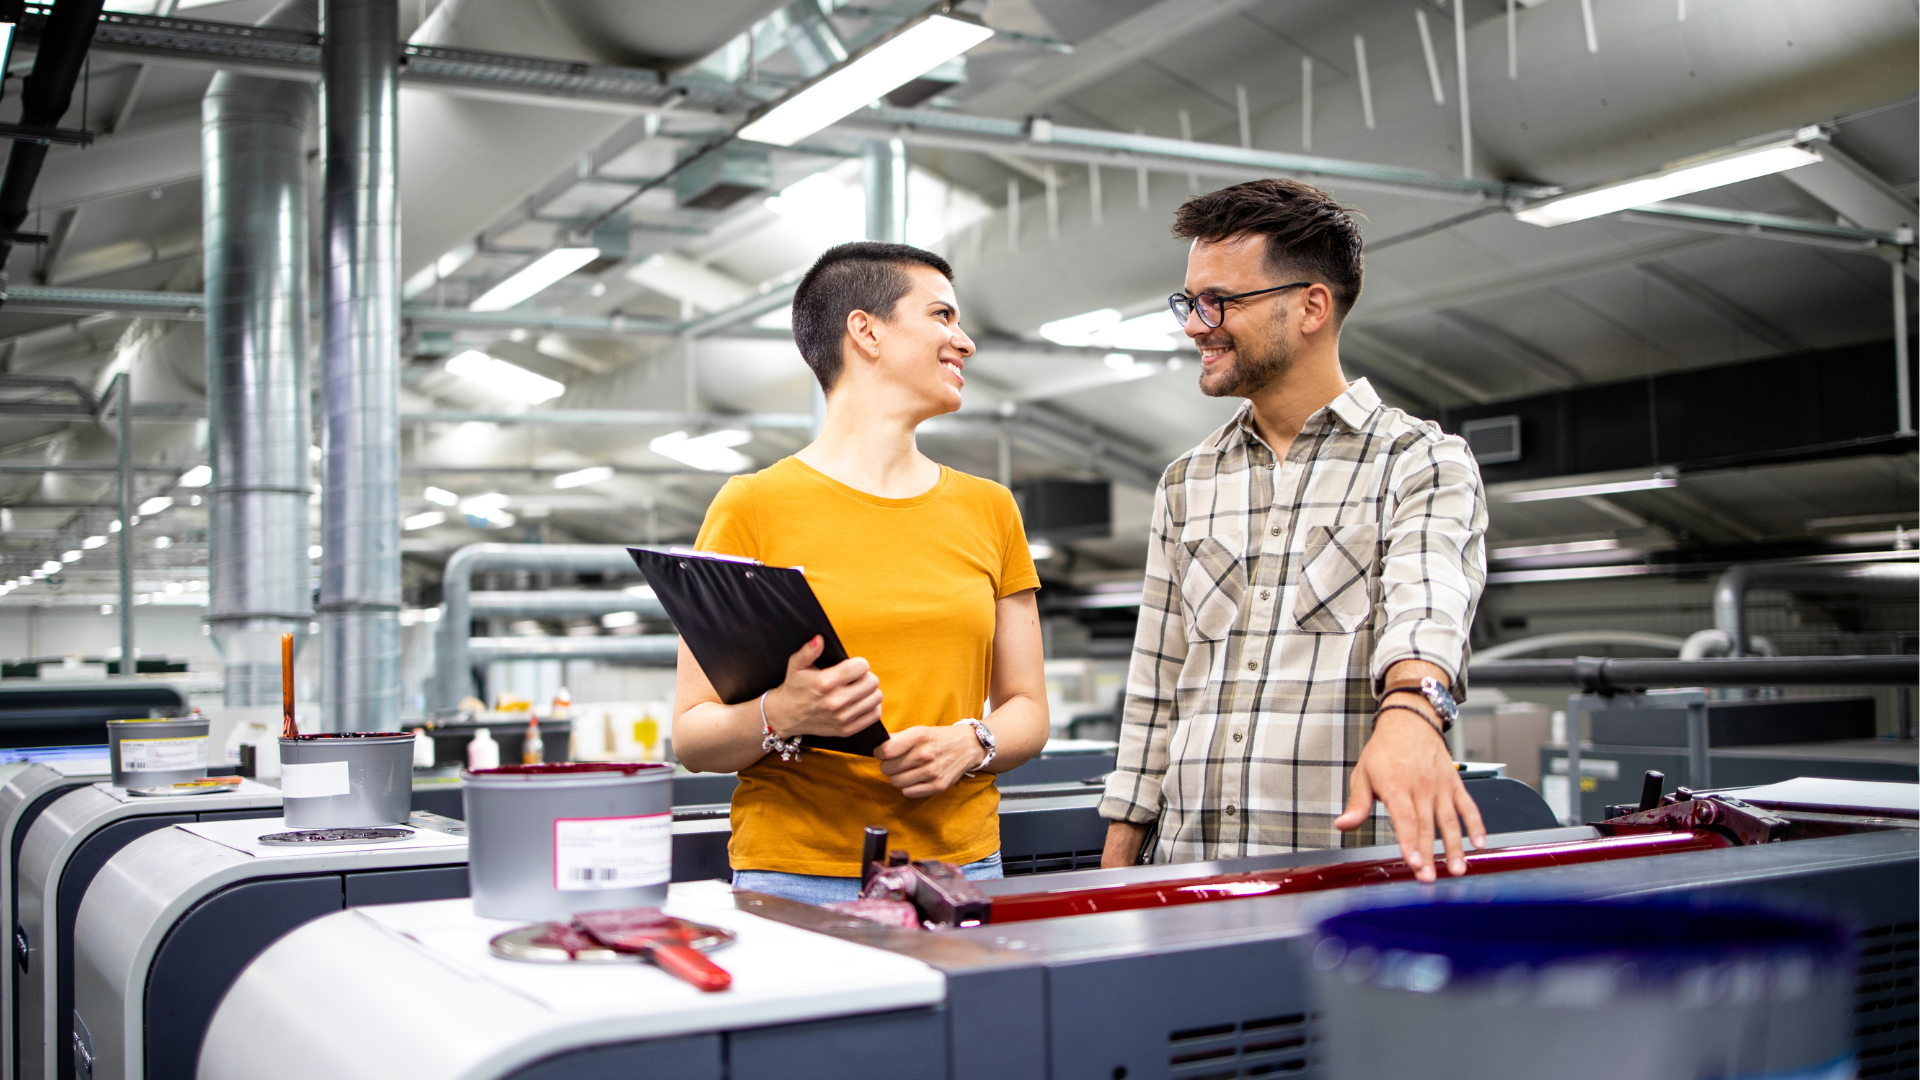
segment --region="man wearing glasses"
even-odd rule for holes
[[[1434,881],[1436,831],[1452,874],[1465,873],[1462,832],[1483,847],[1485,828],[1453,765],[1446,738],[1464,682],[1469,626],[1484,583],[1486,514],[1478,469],[1463,441],[1383,403],[1364,379],[1348,384],[1338,357],[1338,329],[1362,289],[1362,235],[1343,207],[1312,186],[1276,179],[1241,184],[1188,200],[1177,212],[1173,232],[1191,243],[1185,287],[1169,304],[1201,355],[1201,392],[1248,399],[1232,420],[1167,468],[1156,494],[1143,600],[1125,699],[1118,758],[1099,811],[1110,823],[1103,865],[1216,859],[1380,842],[1374,800],[1383,804],[1403,856],[1423,881]]]

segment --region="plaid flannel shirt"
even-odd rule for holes
[[[1250,406],[1167,469],[1156,493],[1143,598],[1123,709],[1117,767],[1109,777],[1099,813],[1111,820],[1158,824],[1154,862],[1190,861],[1389,842],[1392,830],[1382,811],[1355,833],[1337,833],[1332,822],[1344,810],[1350,774],[1372,727],[1379,688],[1390,665],[1409,658],[1431,662],[1453,675],[1455,696],[1464,696],[1469,627],[1485,581],[1485,503],[1478,468],[1463,440],[1382,403],[1362,379],[1307,421],[1281,461],[1252,429]]]

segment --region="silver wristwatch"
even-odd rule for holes
[[[1404,686],[1389,690],[1385,696],[1400,693],[1416,693],[1423,697],[1434,709],[1440,721],[1440,730],[1443,735],[1449,733],[1459,717],[1458,707],[1445,685],[1432,676],[1425,676],[1417,686]]]
[[[997,753],[997,743],[993,732],[980,720],[970,718],[957,721],[961,724],[971,725],[980,744],[984,748],[986,756],[981,763],[963,775],[973,776],[986,769],[993,761]]]

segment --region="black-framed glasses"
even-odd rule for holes
[[[1172,294],[1168,299],[1169,306],[1180,325],[1184,327],[1190,316],[1197,311],[1203,324],[1210,328],[1218,328],[1222,323],[1226,304],[1246,298],[1310,285],[1315,283],[1303,281],[1289,284],[1223,296],[1204,291],[1196,296],[1189,296],[1183,292]]]

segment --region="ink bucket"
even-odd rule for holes
[[[345,732],[280,737],[281,783],[287,826],[296,829],[363,827],[404,824],[410,817],[412,769],[415,736],[404,732]]]
[[[155,787],[204,778],[207,774],[209,720],[203,718],[191,718],[114,720],[107,722],[112,784],[118,787]]]
[[[475,913],[484,917],[535,921],[564,919],[576,912],[660,905],[666,898],[672,859],[672,766],[658,763],[594,762],[509,766],[463,773],[463,792],[469,843],[469,874]]]
[[[1325,920],[1312,940],[1309,970],[1319,1001],[1326,1074],[1334,1080],[1396,1076],[1447,1078],[1554,1075],[1572,1080],[1631,1077],[1641,1080],[1840,1080],[1854,1076],[1851,1048],[1852,954],[1850,933],[1835,923],[1748,905],[1699,905],[1670,902],[1514,900],[1423,904],[1355,910]]]

